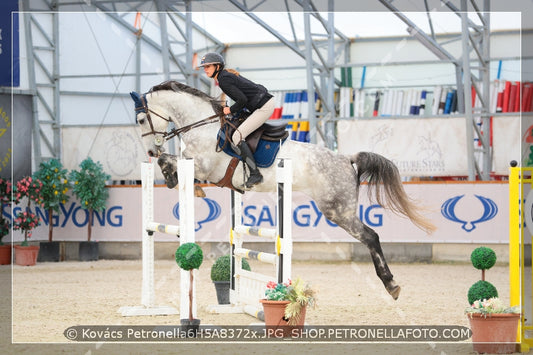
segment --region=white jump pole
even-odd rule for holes
[[[179,159],[178,162],[179,217],[180,229],[180,245],[186,243],[195,243],[195,226],[194,203],[194,159]],[[181,318],[188,318],[189,310],[189,299],[188,295],[190,282],[190,271],[180,269],[180,310]],[[192,310],[194,318],[198,317],[196,303],[194,300]],[[193,286],[193,300],[196,299],[196,277],[194,277]],[[194,270],[195,276],[198,270]]]
[[[194,241],[194,160],[182,159],[178,162],[179,198],[179,211],[180,217],[179,226],[160,224],[154,221],[154,163],[141,162],[142,199],[142,283],[141,306],[121,307],[118,311],[124,316],[163,315],[179,314],[175,307],[165,306],[155,306],[154,256],[154,232],[158,232],[180,236],[180,244]],[[181,269],[180,296],[180,311],[182,315],[188,315],[189,301],[188,297],[189,283],[189,272]],[[196,304],[193,304],[193,314],[196,314]]]
[[[278,159],[276,179],[278,183],[277,200],[277,228],[273,229],[250,227],[241,225],[242,221],[242,195],[231,191],[232,221],[232,229],[230,234],[231,258],[230,305],[214,305],[207,308],[210,313],[247,313],[262,320],[263,316],[258,300],[263,297],[267,282],[274,281],[279,283],[286,282],[291,278],[292,251],[293,247],[292,241],[292,163],[289,159]],[[243,235],[258,236],[275,242],[275,254],[261,252],[243,248]],[[252,259],[275,265],[276,277],[243,270],[241,266],[242,258]]]

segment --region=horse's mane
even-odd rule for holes
[[[217,114],[221,115],[223,107],[220,101],[201,91],[197,89],[184,84],[174,80],[170,80],[161,83],[152,87],[149,92],[150,93],[158,91],[167,90],[177,92],[182,92],[187,93],[200,98],[212,104],[213,109]]]

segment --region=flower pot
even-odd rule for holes
[[[218,304],[230,304],[230,281],[213,281],[213,282],[215,286],[217,296]]]
[[[7,265],[11,264],[12,256],[12,248],[11,244],[7,244],[3,245],[0,245],[0,265]]]
[[[273,337],[289,337],[298,335],[302,331],[305,320],[306,307],[303,307],[297,324],[293,325],[289,325],[288,321],[285,317],[285,307],[291,302],[287,301],[274,301],[263,299],[259,301],[262,303],[264,311],[265,324],[268,336]]]
[[[180,320],[181,324],[181,332],[183,332],[184,333],[186,337],[190,338],[197,337],[197,334],[199,330],[200,324],[200,319],[195,319],[189,320],[188,318],[186,319],[182,319]]]
[[[472,332],[472,340],[474,350],[480,353],[493,353],[502,354],[515,352],[516,347],[518,323],[520,319],[520,314],[516,313],[494,313],[485,315],[477,313],[467,314]]]
[[[14,245],[15,253],[15,264],[23,266],[32,266],[36,264],[37,259],[39,251],[39,246],[28,246]]]
[[[50,242],[40,242],[39,247],[40,247],[37,261],[42,262],[58,262],[60,259],[60,242],[56,241]]]
[[[80,242],[79,245],[79,260],[82,261],[94,261],[99,259],[99,246],[98,242],[90,241],[86,241],[88,242]]]

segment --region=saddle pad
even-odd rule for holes
[[[279,141],[266,140],[260,139],[258,143],[257,148],[254,154],[257,166],[261,168],[266,168],[271,166],[274,162],[276,158],[278,152],[281,146],[287,138],[287,136]],[[230,144],[225,144],[225,128],[221,128],[218,133],[218,148],[223,150],[227,154],[233,157],[241,158],[231,148]]]

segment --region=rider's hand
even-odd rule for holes
[[[231,113],[230,107],[226,106],[223,108],[223,113],[226,115],[232,114]]]

